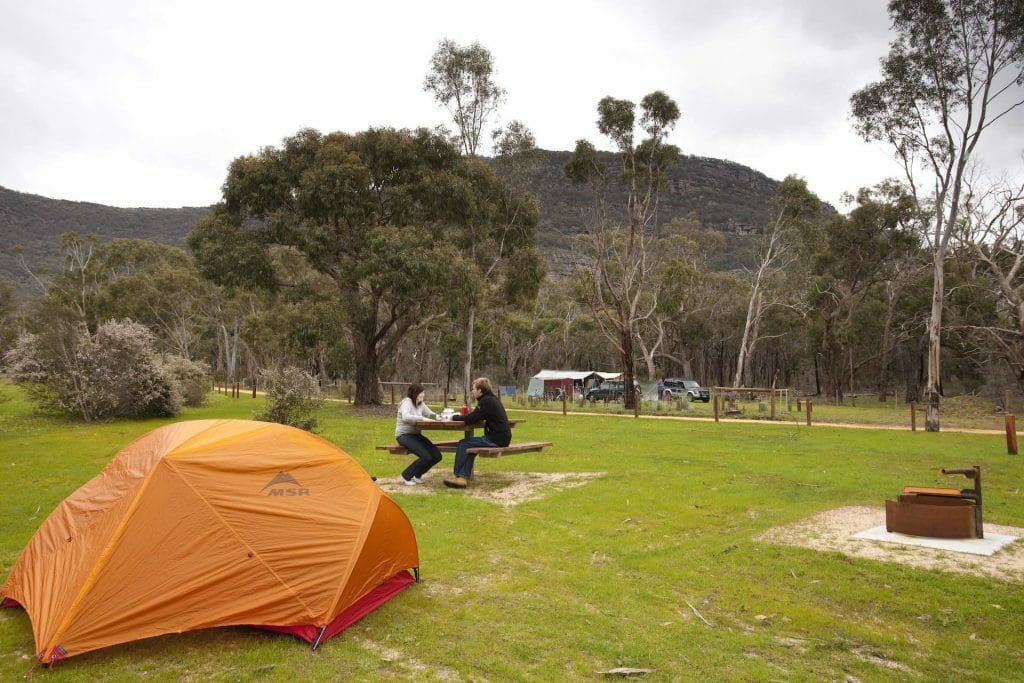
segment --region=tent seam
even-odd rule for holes
[[[375,498],[372,505],[367,505],[367,511],[364,516],[360,530],[360,535],[353,554],[355,558],[360,557],[372,526],[372,522],[376,515],[379,508],[381,499],[384,494],[377,488]],[[357,562],[355,561],[349,563],[331,603],[331,613],[333,614],[337,608],[340,597],[346,587]],[[329,619],[324,623],[331,623]]]
[[[113,534],[98,556],[90,572],[82,584],[76,597],[66,611],[64,618],[55,630],[52,637],[43,649],[44,653],[52,649],[59,641],[88,591],[95,583],[98,578],[100,569],[104,566],[113,549],[120,541],[123,536],[128,520],[137,508],[142,495],[148,487],[152,479],[154,467],[145,476],[141,485],[136,488],[132,501],[127,511],[121,518]]]

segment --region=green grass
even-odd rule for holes
[[[858,504],[878,506],[905,484],[947,483],[937,469],[980,464],[984,469],[986,522],[1024,526],[1024,457],[1007,456],[1002,435],[804,427],[797,419],[784,426],[514,412],[528,421],[516,428],[517,439],[554,441],[549,451],[477,461],[478,472],[605,472],[585,485],[506,509],[455,491],[395,497],[414,523],[424,580],[312,653],[300,640],[242,627],[213,629],[125,644],[71,658],[45,674],[46,680],[160,680],[193,681],[440,679],[485,680],[592,680],[617,665],[655,669],[645,680],[950,680],[1015,680],[1024,666],[1024,593],[1018,584],[755,542],[760,532],[827,509]],[[0,386],[0,457],[0,569],[5,575],[39,523],[60,500],[98,472],[120,447],[167,419],[85,425],[37,415],[11,385]],[[361,416],[348,405],[330,404],[321,413],[321,434],[350,453],[373,474],[393,478],[408,461],[372,448],[392,440],[393,418]],[[19,609],[0,611],[0,677],[10,680],[31,668],[33,647],[29,620]],[[211,395],[210,407],[188,411],[178,418],[249,417],[262,400]],[[450,472],[450,454],[433,477]]]

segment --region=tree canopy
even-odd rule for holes
[[[471,268],[459,248],[468,241],[485,242],[489,227],[500,233],[536,220],[485,165],[466,159],[439,133],[423,129],[412,131],[383,128],[352,134],[303,130],[284,140],[281,146],[264,148],[254,155],[240,157],[230,164],[221,205],[189,235],[189,243],[205,276],[229,285],[275,289],[289,285],[273,267],[272,250],[289,247],[330,280],[350,339],[354,357],[357,403],[379,403],[378,370],[382,358],[391,357],[398,343],[412,329],[459,306],[472,305],[477,294]]]

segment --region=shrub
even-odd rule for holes
[[[293,426],[309,431],[314,430],[317,424],[316,419],[312,417],[312,413],[323,405],[323,399],[317,382],[313,376],[297,367],[282,367],[262,370],[260,376],[266,388],[267,404],[265,411],[253,414],[256,420],[275,422]]]
[[[165,376],[172,382],[182,401],[183,405],[191,407],[199,407],[205,404],[206,397],[210,387],[209,367],[205,363],[194,361],[178,356],[169,355],[160,358],[160,366]]]
[[[104,322],[93,335],[84,325],[59,325],[44,334],[21,336],[5,357],[11,379],[24,387],[30,398],[42,407],[76,415],[88,422],[124,417],[168,416],[177,414],[181,404],[181,397],[174,384],[163,371],[157,360],[152,333],[143,325],[129,320]]]

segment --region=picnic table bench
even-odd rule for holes
[[[472,447],[466,452],[483,457],[497,457],[509,454],[525,452],[540,452],[546,447],[553,445],[553,442],[524,442],[510,444],[504,447]],[[386,451],[393,454],[408,454],[409,450],[398,444],[392,445],[378,445],[375,449]],[[433,442],[441,452],[455,452],[458,441]]]
[[[535,442],[512,443],[503,447],[472,447],[466,452],[482,457],[498,457],[504,455],[525,452],[540,452],[546,447],[553,445],[552,442]],[[484,422],[472,423],[467,423],[460,421],[443,421],[425,420],[415,423],[418,428],[426,430],[433,430],[442,429],[463,431],[467,437],[472,435],[473,430],[483,427]],[[395,454],[406,454],[410,452],[404,447],[396,443],[376,446],[376,450],[380,450]],[[459,440],[433,441],[441,452],[455,452]],[[510,428],[526,420],[509,420]]]

